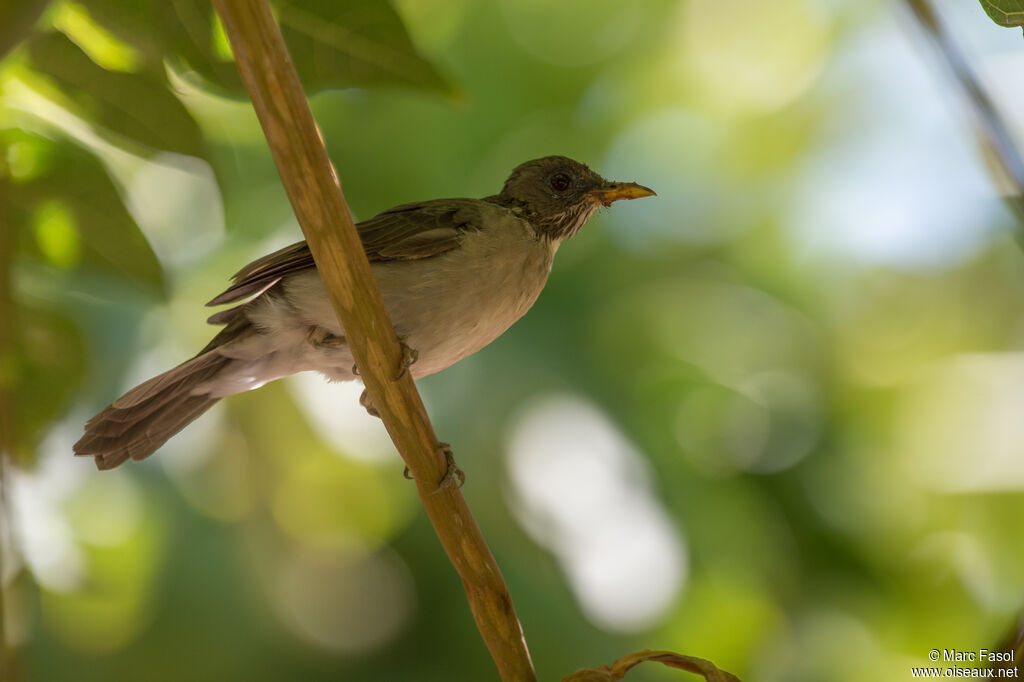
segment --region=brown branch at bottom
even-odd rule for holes
[[[396,446],[414,476],[422,503],[448,556],[461,577],[476,624],[496,664],[502,680],[519,682],[536,679],[523,634],[501,573],[456,485],[439,492],[437,484],[447,472],[447,462],[410,375],[393,378],[401,360],[401,348],[385,309],[335,173],[280,32],[266,0],[212,0],[221,19],[287,193],[347,337],[367,391]]]
[[[563,678],[562,682],[620,682],[630,670],[644,662],[658,662],[668,667],[682,670],[703,676],[707,682],[742,682],[738,677],[717,667],[714,663],[705,659],[662,650],[643,650],[623,656],[610,666],[605,665],[595,668],[581,669]]]

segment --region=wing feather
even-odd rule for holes
[[[477,199],[446,199],[406,204],[390,209],[356,225],[365,253],[371,262],[429,258],[457,248],[465,231],[482,229],[482,220]],[[285,277],[316,266],[306,241],[301,241],[258,259],[239,270],[232,278],[232,285],[206,305],[213,306],[236,302],[260,296]],[[212,323],[225,323],[233,317],[225,311],[214,315],[208,320]]]

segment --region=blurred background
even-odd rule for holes
[[[712,660],[746,680],[801,682],[906,679],[932,648],[992,649],[1012,628],[1024,600],[1024,263],[1012,234],[1018,226],[975,140],[965,102],[903,3],[874,0],[658,0],[287,2],[275,6],[356,219],[414,199],[495,194],[514,164],[558,153],[582,160],[607,177],[649,185],[659,198],[616,204],[560,250],[546,291],[530,313],[489,348],[419,385],[439,436],[451,443],[468,480],[463,490],[509,584],[540,678],[548,681],[640,648],[666,648]],[[226,43],[205,2],[9,2],[0,40],[0,268],[3,320],[0,405],[10,455],[3,467],[2,576],[10,680],[496,680],[460,588],[384,430],[356,403],[361,387],[300,375],[224,401],[148,460],[103,473],[70,453],[85,420],[130,386],[191,356],[213,336],[203,306],[240,266],[301,237],[251,108],[241,95]],[[974,1],[935,4],[1018,137],[1024,118],[1021,33],[995,26]],[[690,679],[682,672],[644,665],[629,680]]]

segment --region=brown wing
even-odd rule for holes
[[[428,258],[458,247],[463,232],[483,227],[477,199],[445,199],[403,205],[390,209],[356,225],[365,252],[371,262]],[[207,304],[213,306],[239,301],[262,294],[284,277],[316,266],[306,241],[301,241],[252,262],[235,274],[230,287]],[[211,316],[208,321],[215,324],[227,322],[234,317],[235,309],[229,309]]]

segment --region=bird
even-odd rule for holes
[[[556,251],[565,240],[575,235],[598,209],[619,200],[655,196],[655,191],[634,182],[610,182],[582,163],[563,156],[546,156],[515,166],[499,193],[481,199],[459,198],[429,200],[395,206],[355,225],[396,333],[402,341],[407,368],[414,380],[439,372],[493,342],[532,307],[546,283]],[[333,382],[359,378],[352,354],[306,242],[301,241],[249,263],[233,276],[230,287],[206,305],[234,305],[210,316],[207,321],[224,328],[193,358],[127,391],[86,423],[84,435],[72,446],[76,455],[93,456],[98,469],[111,469],[129,460],[143,460],[221,399],[302,371],[317,370]],[[363,405],[374,413],[364,391]]]

